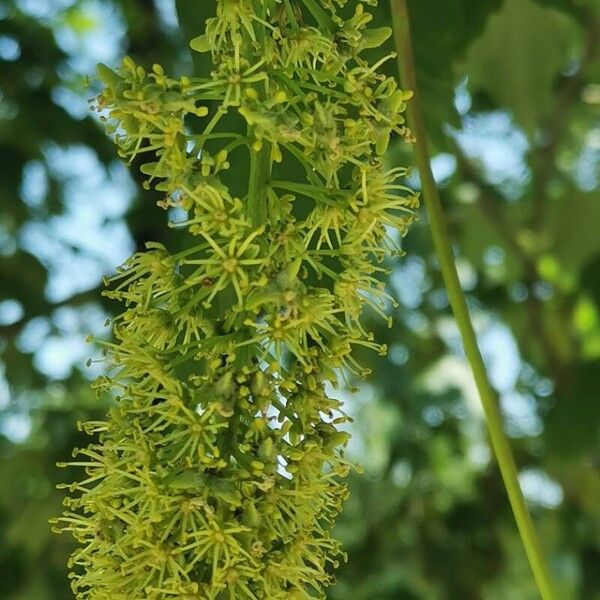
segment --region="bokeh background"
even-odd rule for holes
[[[414,0],[410,2],[418,73],[427,115],[434,170],[456,244],[456,260],[519,466],[521,482],[545,544],[562,599],[600,599],[600,195],[600,63],[598,57],[600,2],[594,0]],[[86,443],[76,431],[75,422],[104,412],[106,405],[88,389],[99,368],[84,364],[97,351],[83,342],[89,332],[105,336],[104,319],[118,308],[100,296],[101,279],[148,239],[176,247],[178,242],[152,192],[142,192],[138,172],[124,168],[87,107],[96,85],[89,77],[100,60],[114,66],[126,52],[143,64],[162,63],[174,74],[193,69],[186,40],[198,33],[215,2],[203,0],[0,0],[0,599],[5,600],[69,600],[66,562],[71,540],[51,534],[46,520],[60,512],[62,494],[53,488],[65,475],[54,463],[69,456],[72,447]],[[488,444],[482,415],[451,315],[423,214],[405,241],[406,257],[393,266],[388,285],[400,301],[392,329],[372,323],[391,348],[388,358],[364,355],[374,374],[347,403],[356,420],[351,451],[366,473],[351,480],[352,496],[337,529],[350,555],[330,596],[335,600],[523,600],[538,599]],[[390,164],[409,164],[411,151],[397,140],[389,152]],[[388,2],[383,0],[375,13],[378,24],[390,23]]]

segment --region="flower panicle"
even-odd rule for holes
[[[398,243],[414,219],[419,198],[400,184],[406,170],[384,168],[383,156],[392,138],[411,139],[403,117],[409,94],[379,70],[385,59],[369,64],[365,51],[380,47],[391,33],[388,28],[370,29],[369,2],[350,3],[346,0],[215,0],[215,16],[207,21],[204,33],[190,42],[193,51],[210,54],[213,66],[210,76],[170,78],[158,64],[147,71],[128,57],[116,71],[100,65],[98,73],[105,86],[95,104],[124,161],[140,163],[146,183],[164,194],[158,205],[179,215],[169,223],[189,239],[186,249],[173,253],[157,242],[128,259],[107,282],[106,295],[121,302],[125,310],[112,320],[115,341],[99,341],[108,370],[93,386],[116,399],[105,420],[79,425],[96,439],[87,449],[77,450],[68,466],[84,470],[79,482],[66,485],[65,513],[53,523],[55,529],[73,535],[79,544],[70,562],[73,591],[79,600],[170,599],[324,599],[324,588],[333,582],[332,571],[346,556],[330,532],[348,494],[344,480],[352,466],[345,456],[347,417],[339,401],[326,393],[326,383],[335,387],[351,373],[364,378],[368,373],[355,358],[355,347],[385,353],[364,324],[367,311],[386,316],[393,301],[380,281],[388,258],[402,253]],[[227,129],[233,114],[246,125],[244,135]],[[249,165],[248,185],[239,181],[240,167]]]

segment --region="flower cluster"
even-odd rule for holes
[[[64,515],[54,522],[59,531],[70,531],[80,545],[70,560],[75,597],[85,600],[300,599],[321,598],[343,553],[329,532],[347,494],[343,480],[350,467],[343,453],[349,435],[339,428],[348,420],[339,402],[325,394],[325,383],[336,386],[343,373],[366,374],[352,354],[357,345],[385,352],[363,325],[365,308],[385,315],[391,301],[381,281],[386,257],[399,253],[398,241],[414,218],[418,197],[398,183],[405,169],[385,170],[381,161],[391,135],[410,137],[402,115],[409,95],[377,70],[386,58],[371,66],[361,53],[378,46],[389,36],[389,29],[367,29],[371,17],[359,2],[350,18],[342,18],[355,3],[344,0],[214,0],[217,13],[191,45],[196,52],[211,52],[214,68],[209,78],[169,78],[157,64],[148,72],[127,58],[116,72],[101,65],[99,75],[106,87],[96,103],[125,160],[139,159],[148,184],[165,193],[161,206],[183,216],[170,225],[187,231],[188,248],[173,254],[157,242],[130,258],[109,281],[108,295],[124,303],[124,312],[113,321],[115,342],[102,342],[110,369],[94,385],[117,398],[105,421],[81,424],[98,442],[73,453],[86,476],[70,486]]]

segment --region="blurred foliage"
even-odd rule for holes
[[[415,51],[439,184],[457,247],[457,262],[504,411],[526,491],[564,599],[600,599],[600,283],[600,112],[599,7],[596,0],[411,0]],[[163,215],[115,163],[114,150],[85,109],[85,99],[94,93],[86,80],[96,60],[113,60],[126,51],[142,63],[161,62],[177,73],[192,66],[184,41],[197,33],[213,2],[177,0],[183,35],[175,25],[172,0],[0,0],[0,522],[0,598],[10,600],[60,600],[70,598],[65,572],[69,540],[50,535],[47,518],[58,513],[62,496],[52,486],[65,475],[53,466],[81,441],[74,423],[105,409],[87,388],[93,371],[82,363],[95,350],[77,345],[89,330],[98,330],[113,307],[100,297],[100,273],[110,271],[110,252],[124,223],[132,248],[152,239],[175,246],[178,236],[165,226]],[[350,556],[330,597],[357,600],[484,600],[537,598],[497,471],[490,456],[481,416],[452,322],[424,216],[405,241],[406,259],[392,268],[390,287],[401,300],[393,328],[376,333],[392,348],[387,360],[365,354],[374,375],[347,404],[355,417],[353,453],[367,471],[352,481],[353,495],[338,527]],[[108,254],[101,260],[81,241],[64,233],[79,222],[71,218],[79,167],[75,158],[85,151],[94,168],[83,173],[98,178],[82,195],[102,216],[95,224]],[[132,190],[121,210],[111,209],[110,196],[125,188]],[[382,1],[376,20],[389,24],[388,5]],[[397,144],[390,149],[390,163],[408,150]],[[61,282],[84,281],[61,292]],[[85,210],[77,218],[94,220]],[[197,73],[210,67],[196,62]]]

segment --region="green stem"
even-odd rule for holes
[[[250,168],[249,183],[247,201],[247,210],[253,225],[257,227],[267,222],[267,191],[271,174],[271,144],[263,141],[262,146],[258,151],[250,146]]]
[[[543,600],[559,600],[551,578],[540,542],[538,538],[519,483],[517,470],[508,439],[505,435],[497,397],[490,383],[482,356],[478,346],[466,299],[460,284],[440,199],[431,168],[424,123],[416,81],[408,12],[406,0],[391,0],[393,25],[403,88],[414,92],[414,97],[408,105],[409,124],[417,139],[415,146],[415,157],[420,176],[423,195],[434,245],[453,312],[462,337],[465,353],[471,367],[483,408],[492,445],[527,556]]]

